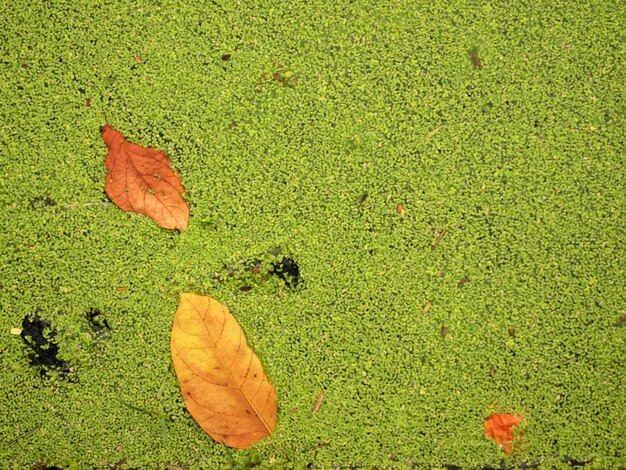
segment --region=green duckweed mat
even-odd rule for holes
[[[0,468],[10,468],[508,468],[520,467],[617,469],[626,467],[625,160],[626,15],[623,1],[539,2],[391,1],[110,1],[60,2],[0,1],[0,216],[0,368]],[[278,421],[274,434],[247,451],[233,450],[211,441],[185,410],[170,358],[169,337],[180,291],[210,295],[230,306],[279,393]],[[181,173],[191,211],[188,231],[162,230],[148,218],[119,210],[104,194],[105,154],[99,128],[108,122],[134,143],[163,149]],[[523,415],[519,443],[510,456],[484,436],[483,423],[492,412]],[[297,263],[301,280],[295,288],[266,272],[254,277],[245,267],[259,259],[268,265],[285,256]],[[321,389],[326,394],[317,414],[310,413]],[[41,367],[41,356],[56,356],[56,365]]]

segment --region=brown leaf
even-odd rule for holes
[[[445,227],[437,236],[434,242],[431,247],[433,250],[437,248],[443,237],[447,231],[449,227]]]
[[[478,54],[478,51],[476,47],[472,47],[470,51],[470,59],[472,64],[475,69],[480,69],[481,67],[481,60]]]
[[[321,406],[324,399],[324,389],[321,389],[313,406],[311,410],[311,416],[312,416],[316,415],[319,411]]]
[[[106,192],[113,202],[125,211],[131,211],[143,214],[155,220],[158,225],[164,228],[183,230],[187,228],[189,213],[189,207],[182,197],[185,190],[181,182],[180,176],[171,168],[170,163],[164,153],[153,148],[146,148],[127,142],[122,134],[107,124],[102,128],[102,137],[109,150],[105,163],[108,171],[105,188]]]
[[[175,316],[171,339],[171,352],[176,373],[187,409],[202,428],[215,440],[231,447],[244,449],[272,434],[277,418],[277,398],[274,387],[269,381],[257,356],[248,345],[243,331],[226,306],[212,298],[189,293],[181,293],[179,306]]]
[[[397,213],[402,217],[404,217],[405,211],[404,205],[399,203],[398,205],[397,203],[396,209]]]

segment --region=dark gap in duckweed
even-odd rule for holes
[[[503,462],[498,467],[488,466],[479,467],[479,470],[505,470],[528,469],[535,469],[540,467],[540,463],[534,463],[520,462],[514,465],[508,466]],[[455,467],[460,469],[463,467]]]
[[[520,462],[508,466],[503,462],[498,466],[496,467],[488,465],[484,466],[474,467],[477,470],[506,470],[529,469],[535,469],[540,468],[540,463],[531,463],[522,461],[518,461]],[[444,464],[440,467],[449,470],[463,470],[470,467],[463,467],[458,465],[452,464]],[[406,465],[410,468],[422,468],[424,465],[419,462],[413,461],[411,460],[406,462]],[[563,461],[568,464],[569,462],[566,457]]]
[[[293,289],[301,282],[299,266],[293,258],[280,254],[279,250],[272,250],[264,255],[254,258],[250,261],[239,263],[233,267],[232,265],[224,264],[224,272],[217,272],[213,274],[216,281],[234,283],[240,291],[246,292],[268,280],[270,276],[275,276],[279,278],[289,287]],[[278,256],[281,260],[276,260]]]
[[[29,202],[31,209],[35,209],[40,206],[47,207],[53,207],[57,205],[57,201],[47,195],[37,196],[31,199]]]
[[[581,467],[592,464],[594,461],[594,459],[590,459],[582,461],[583,460],[578,460],[570,457],[566,455],[563,459],[563,462],[573,467]]]
[[[272,264],[272,268],[269,273],[276,276],[284,281],[287,286],[294,288],[297,286],[300,281],[300,272],[299,267],[295,261],[291,257],[284,256],[280,262],[274,263]]]
[[[157,150],[162,151],[170,161],[171,167],[180,175],[182,175],[181,169],[175,166],[173,159],[176,159],[185,154],[185,150],[179,143],[177,139],[172,139],[170,135],[166,134],[161,131],[156,132],[159,142],[156,146]],[[173,128],[177,127],[177,123],[170,120],[171,121],[167,121],[168,127]]]
[[[86,316],[89,323],[93,332],[99,332],[103,330],[112,330],[107,320],[99,310],[91,308],[87,313]]]
[[[22,322],[22,330],[20,335],[25,344],[31,350],[28,354],[30,364],[35,367],[40,367],[40,372],[42,376],[47,375],[48,371],[52,369],[60,371],[62,375],[66,375],[70,372],[70,368],[65,362],[58,358],[59,347],[54,339],[57,333],[55,329],[51,327],[50,322],[40,318],[37,314],[25,316]]]
[[[42,461],[35,463],[31,468],[34,470],[63,470],[65,469],[61,466],[53,465],[48,464],[46,461]]]

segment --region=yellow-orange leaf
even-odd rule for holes
[[[171,352],[176,373],[187,409],[200,426],[215,440],[231,447],[244,449],[272,434],[277,418],[277,398],[274,387],[269,381],[257,356],[248,345],[243,331],[226,306],[212,298],[189,293],[181,293],[179,306],[175,316],[171,338]]]

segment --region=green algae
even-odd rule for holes
[[[252,467],[436,467],[537,463],[556,469],[567,459],[590,462],[592,469],[626,466],[623,437],[625,332],[617,323],[624,314],[624,187],[623,14],[615,4],[591,1],[571,7],[450,3],[269,3],[93,2],[82,4],[2,4],[0,36],[3,52],[0,148],[2,232],[0,315],[3,378],[0,395],[0,459],[7,468],[24,468],[41,462],[72,468]],[[249,451],[237,452],[214,444],[186,413],[170,363],[169,334],[179,291],[209,294],[229,304],[279,392],[279,421],[274,435]],[[163,149],[181,172],[191,207],[190,229],[181,234],[162,230],[149,220],[102,203],[105,149],[98,132],[106,118],[131,141]],[[22,340],[8,332],[35,311],[57,326],[61,355],[72,366],[71,381],[51,371],[45,378],[30,364]],[[273,276],[244,292],[238,282],[221,282],[214,274],[280,247],[298,262],[303,281],[293,290]],[[510,459],[483,436],[482,422],[492,411],[524,414],[524,447]],[[106,318],[111,330],[94,334],[84,317],[95,308]],[[320,388],[327,390],[319,414],[309,415]],[[476,46],[482,66],[475,69],[468,52]],[[434,250],[438,232],[448,231]]]

